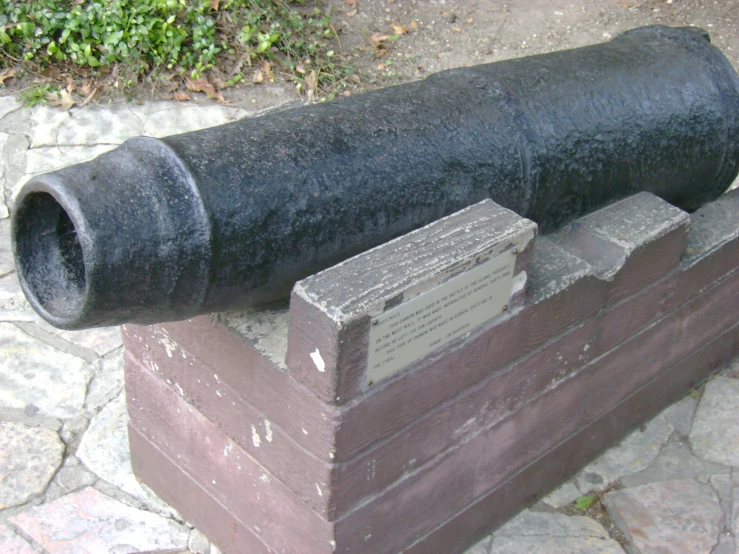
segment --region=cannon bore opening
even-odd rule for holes
[[[56,318],[64,319],[78,314],[83,304],[87,282],[83,252],[75,226],[66,211],[51,194],[40,192],[26,195],[18,207],[16,217],[14,234],[19,277],[27,290],[40,307]]]

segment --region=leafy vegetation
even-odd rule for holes
[[[321,2],[305,0],[288,4],[281,0],[6,0],[0,3],[0,67],[20,69],[38,74],[51,66],[62,68],[61,74],[78,79],[96,78],[103,82],[111,72],[124,89],[131,89],[143,83],[158,84],[171,92],[185,83],[198,82],[192,90],[219,90],[250,78],[256,83],[264,79],[273,80],[276,72],[285,79],[294,81],[301,92],[311,97],[332,97],[348,86],[352,68],[335,53],[338,37]],[[46,96],[32,93],[28,101]]]
[[[21,93],[21,98],[24,104],[31,106],[42,104],[43,105],[47,104],[49,97],[54,94],[57,88],[50,84],[46,84],[33,87]]]
[[[596,501],[596,497],[592,495],[586,495],[578,497],[575,501],[574,506],[577,510],[582,510],[582,511],[586,510]]]

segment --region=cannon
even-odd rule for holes
[[[602,205],[639,191],[649,191],[690,212],[723,193],[736,177],[739,159],[739,76],[702,29],[653,26],[629,31],[604,44],[442,72],[419,81],[338,100],[281,111],[204,130],[159,139],[138,137],[91,161],[35,177],[18,194],[12,222],[12,239],[20,283],[33,308],[48,322],[60,328],[73,329],[133,322],[142,324],[190,318],[198,314],[272,302],[287,297],[296,280],[486,198],[537,222],[544,233]]]

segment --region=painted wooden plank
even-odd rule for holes
[[[126,353],[125,365],[127,396],[131,420],[139,429],[150,428],[160,418],[161,405],[180,405],[184,402],[198,411],[256,462],[289,488],[297,497],[319,514],[327,518],[333,490],[329,487],[325,494],[318,495],[315,483],[327,483],[331,481],[332,465],[316,458],[304,449],[278,426],[256,414],[228,388],[216,382],[209,383],[208,379],[213,379],[211,372],[200,363],[193,364],[178,381],[172,381],[145,368]]]
[[[389,490],[363,505],[337,522],[337,544],[344,544],[352,534],[367,534],[368,522],[372,522],[371,536],[366,545],[368,551],[380,552],[397,550],[426,533],[428,522],[446,520],[554,446],[601,416],[665,369],[706,344],[717,335],[736,324],[735,307],[739,301],[739,275],[736,275],[593,362],[585,369],[494,426],[481,432],[458,447],[449,450],[425,467],[417,470]],[[394,521],[403,521],[403,528],[392,527]]]
[[[164,388],[158,387],[148,371],[140,371],[126,391],[132,395],[127,400],[134,427],[166,456],[176,463],[184,472],[190,475],[215,499],[229,509],[237,519],[243,522],[266,543],[277,551],[292,552],[295,544],[302,544],[305,553],[331,553],[332,526],[292,492],[268,470],[259,464],[247,453],[201,414],[178,396],[163,394]],[[311,483],[319,496],[329,489],[326,482]]]
[[[655,415],[706,379],[719,367],[733,358],[739,346],[739,325],[727,331],[677,364],[667,369],[600,418],[559,444],[498,487],[442,524],[426,536],[403,550],[404,554],[435,554],[439,552],[461,554],[467,547],[505,522],[514,514],[543,496],[606,449],[620,440],[631,430]]]

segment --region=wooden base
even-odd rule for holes
[[[226,553],[266,552],[329,553],[459,552],[554,487],[631,430],[684,394],[739,351],[739,193],[734,191],[690,217],[653,196],[642,194],[590,215],[553,236],[539,238],[515,273],[527,273],[526,301],[379,383],[367,384],[360,368],[365,367],[370,316],[345,316],[322,303],[314,287],[331,287],[333,274],[304,282],[288,313],[279,312],[207,317],[149,327],[126,326],[126,380],[132,456],[135,474],[209,536]],[[280,336],[290,337],[286,352],[265,347]],[[346,282],[346,268],[336,267],[336,283]],[[321,352],[323,367],[309,354]],[[380,248],[402,249],[403,241]],[[259,337],[254,328],[272,329]]]

